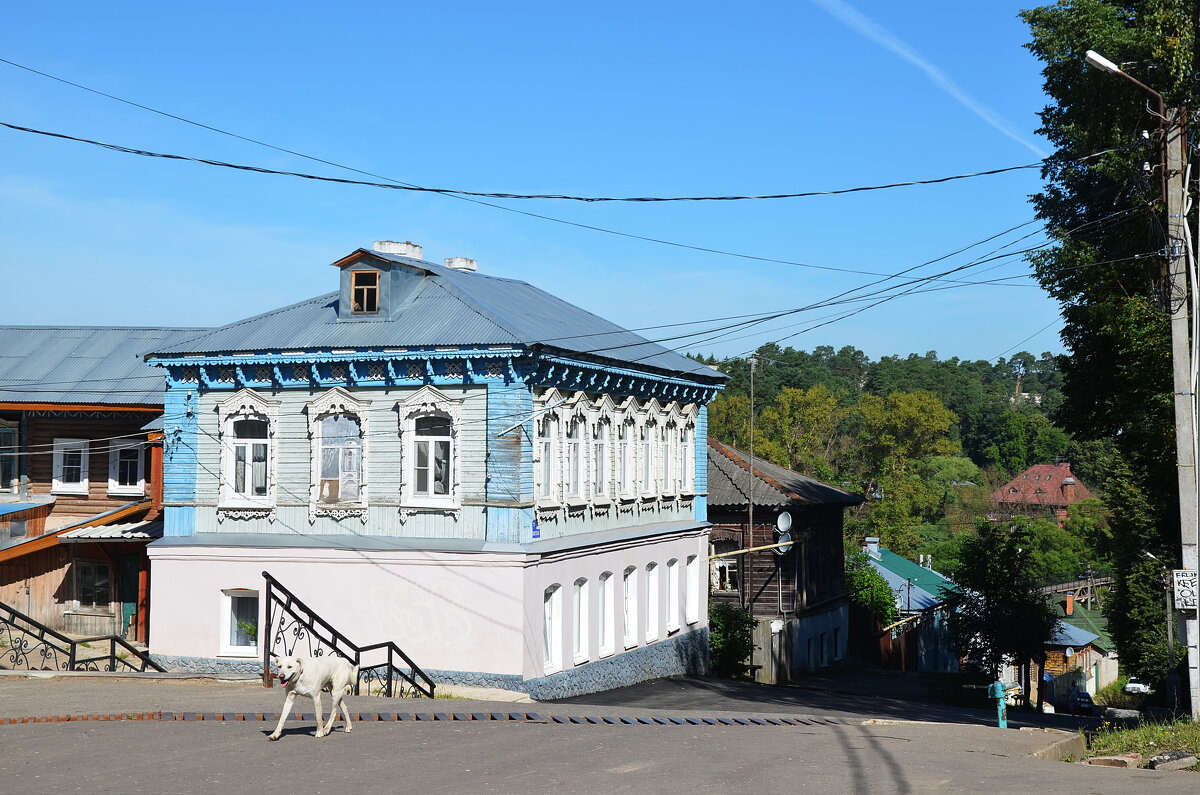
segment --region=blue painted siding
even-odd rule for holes
[[[707,521],[707,497],[702,495],[707,495],[707,408],[704,404],[698,407],[698,415],[696,421],[696,451],[695,455],[696,467],[695,481],[696,485],[695,518],[699,521]]]
[[[528,422],[501,434],[503,430],[530,416],[533,410],[532,392],[526,385],[518,383],[488,385],[486,459],[487,540],[499,542],[531,541],[532,512],[529,506],[533,499],[532,442]]]
[[[164,535],[183,536],[194,534],[197,466],[197,399],[196,390],[170,384],[164,395],[164,466],[163,489],[164,511]]]

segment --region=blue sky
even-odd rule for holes
[[[815,0],[772,3],[359,3],[226,3],[16,4],[5,11],[0,58],[149,107],[333,163],[422,186],[495,192],[617,196],[751,195],[830,190],[934,178],[1034,163],[1050,149],[1034,132],[1044,105],[1039,65],[1022,47],[1029,34],[1016,15],[1025,4]],[[481,272],[524,280],[654,339],[713,328],[712,319],[807,306],[957,250],[1034,219],[1027,197],[1041,187],[1036,168],[938,185],[771,201],[631,204],[496,200],[490,203],[559,220],[553,222],[450,197],[318,182],[142,157],[0,128],[0,254],[5,264],[5,324],[218,325],[335,289],[334,259],[381,238],[418,242],[432,262],[460,255],[478,259]],[[812,310],[729,334],[689,337],[674,344],[688,351],[739,356],[772,339],[799,348],[854,345],[872,357],[935,350],[943,358],[989,359],[1013,350],[1060,351],[1058,309],[1028,277],[908,295],[828,323],[859,304]],[[326,176],[382,181],[172,120],[0,62],[0,121],[134,148]],[[1034,224],[914,273],[924,275],[970,263],[1038,229]],[[1019,256],[964,270],[952,278],[975,282],[1030,273]],[[574,224],[761,258],[734,257],[595,231]],[[709,320],[683,329],[649,327]]]

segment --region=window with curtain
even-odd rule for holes
[[[417,417],[415,424],[414,465],[413,481],[415,493],[420,496],[435,497],[450,496],[452,492],[453,450],[452,438],[453,426],[450,417],[436,416]]]
[[[265,498],[268,492],[269,460],[269,423],[262,419],[241,419],[233,421],[233,455],[231,485],[233,493],[242,497]]]
[[[320,423],[321,440],[319,469],[320,475],[318,501],[325,504],[356,503],[360,501],[359,491],[362,471],[362,441],[359,420],[351,414],[336,414],[321,418]]]

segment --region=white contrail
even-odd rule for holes
[[[901,40],[841,0],[811,0],[857,33],[889,50],[924,72],[933,83],[993,128],[1036,153],[1040,159],[1047,155],[1034,144],[1024,138],[991,110],[971,97],[949,77]]]

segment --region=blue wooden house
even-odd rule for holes
[[[164,537],[149,548],[153,572],[151,653],[179,670],[258,670],[267,629],[262,572],[267,571],[325,620],[359,644],[392,639],[440,682],[507,688],[542,698],[588,692],[664,675],[704,670],[707,656],[705,406],[725,380],[723,375],[523,282],[480,274],[473,261],[456,257],[434,265],[411,243],[377,243],[374,250],[358,249],[334,263],[336,291],[206,332],[147,357],[164,370]]]

